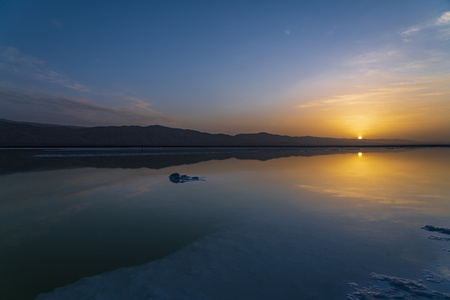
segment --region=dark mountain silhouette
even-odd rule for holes
[[[213,134],[191,130],[171,128],[157,125],[153,125],[145,127],[137,126],[80,127],[46,124],[41,124],[0,120],[0,147],[32,147],[67,146],[187,146],[308,146],[374,146],[407,145],[417,144],[417,142],[406,140],[372,139],[345,139],[314,137],[310,136],[298,137],[283,136],[266,133],[229,135],[223,134]]]

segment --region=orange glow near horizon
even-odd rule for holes
[[[301,104],[289,103],[294,105],[280,105],[276,107],[262,108],[254,108],[251,114],[243,111],[236,114],[232,111],[226,112],[225,119],[215,116],[198,116],[198,120],[206,120],[200,130],[208,132],[234,134],[264,132],[275,134],[294,136],[310,136],[355,139],[404,139],[422,142],[441,142],[448,143],[450,139],[449,131],[450,125],[448,96],[450,96],[450,88],[440,82],[450,82],[450,76],[446,78],[426,78],[421,80],[401,82],[399,78],[395,83],[372,82],[375,87],[365,87],[366,82],[360,82],[362,87],[348,87],[346,92],[330,89],[323,89],[323,94],[298,99]],[[198,129],[193,124],[190,128]],[[233,122],[228,121],[233,118]]]
[[[295,113],[295,126],[302,129],[306,135],[363,139],[364,134],[376,139],[408,139],[420,141],[448,141],[449,137],[448,132],[450,121],[448,114],[450,107],[448,100],[450,89],[448,84],[450,76],[434,76],[414,78],[403,78],[395,76],[387,80],[378,74],[372,74],[366,77],[362,77],[350,83],[343,82],[339,87],[332,86],[330,82],[337,79],[331,77],[327,84],[322,81],[314,82],[317,87],[328,84],[330,88],[323,88],[323,92],[300,98],[301,104],[296,106],[297,110],[292,112],[286,112],[286,115]]]

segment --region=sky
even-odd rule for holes
[[[450,142],[450,0],[407,0],[241,1],[112,1],[0,0],[0,118],[19,121],[85,126],[133,125],[146,126],[156,124],[172,127],[227,134],[267,132],[280,135],[352,138],[396,138],[430,142]]]

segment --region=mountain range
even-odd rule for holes
[[[49,147],[60,146],[65,147],[86,146],[101,147],[112,146],[206,146],[224,147],[231,146],[300,146],[380,146],[403,145],[417,145],[416,141],[393,139],[348,139],[305,136],[297,137],[285,136],[266,133],[228,135],[224,134],[214,134],[190,130],[166,127],[158,125],[143,126],[114,126],[82,127],[48,124],[20,122],[0,119],[0,147]]]

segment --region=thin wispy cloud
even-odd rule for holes
[[[421,80],[417,80],[409,82],[404,82],[392,83],[386,86],[373,89],[368,89],[364,91],[356,93],[336,95],[326,98],[308,102],[295,107],[302,109],[324,106],[349,105],[354,105],[359,104],[368,106],[373,105],[381,106],[386,105],[391,105],[397,102],[401,102],[408,98],[409,103],[407,104],[411,105],[413,101],[423,101],[417,97],[430,96],[441,96],[446,95],[450,96],[450,89],[443,89],[438,92],[430,92],[430,90],[436,90],[437,86],[445,86],[448,82],[448,78],[424,78]]]
[[[404,39],[402,41],[409,42],[411,38],[425,32],[427,33],[427,38],[437,38],[442,40],[446,40],[450,39],[450,11],[447,11],[437,18],[423,24],[417,24],[410,27],[402,32],[401,31],[401,35]]]
[[[389,47],[382,48],[375,50],[369,51],[364,53],[358,54],[348,59],[344,62],[344,66],[348,66],[352,67],[353,66],[372,69],[381,66],[380,63],[383,62],[391,62],[396,61],[401,58],[401,52],[396,48],[391,46]]]
[[[122,106],[111,106],[95,103],[88,100],[61,96],[62,97],[35,94],[33,93],[19,92],[0,87],[0,104],[4,109],[2,113],[3,118],[15,120],[22,120],[25,113],[27,120],[35,122],[52,123],[71,125],[102,126],[103,125],[148,125],[158,123],[166,123],[171,120],[161,113],[152,109],[148,103],[135,98],[122,98]]]
[[[21,55],[17,49],[13,47],[0,47],[0,55],[1,61],[4,66],[19,67],[32,67],[36,68],[39,66],[45,65],[45,62],[34,57],[30,56]]]
[[[9,72],[30,78],[65,87],[76,91],[85,92],[89,91],[89,88],[82,84],[70,79],[68,76],[49,67],[46,62],[35,57],[22,54],[19,50],[13,47],[0,47],[0,65],[5,72]]]
[[[450,25],[450,11],[443,13],[436,21],[435,23],[437,26]]]
[[[422,29],[421,28],[417,26],[414,26],[409,28],[400,34],[403,36],[407,36],[412,34],[416,32],[418,32]]]
[[[70,89],[82,92],[88,92],[90,89],[83,85],[67,78],[65,75],[60,73],[53,70],[36,70],[35,78],[39,79],[58,85],[63,86]]]
[[[443,50],[438,47],[435,48],[424,45],[420,48],[412,49],[408,48],[407,45],[399,45],[397,46],[391,46],[390,49],[382,49],[357,55],[345,61],[342,65],[346,70],[347,76],[351,76],[360,80],[364,77],[370,77],[374,80],[379,80],[383,78],[391,80],[394,78],[408,78],[409,82],[415,77],[442,75],[448,74],[450,66],[450,53]]]
[[[151,104],[147,101],[133,97],[126,96],[121,98],[123,99],[123,100],[132,104],[135,108],[146,111],[151,111],[156,113],[157,112],[152,109],[151,108]]]

